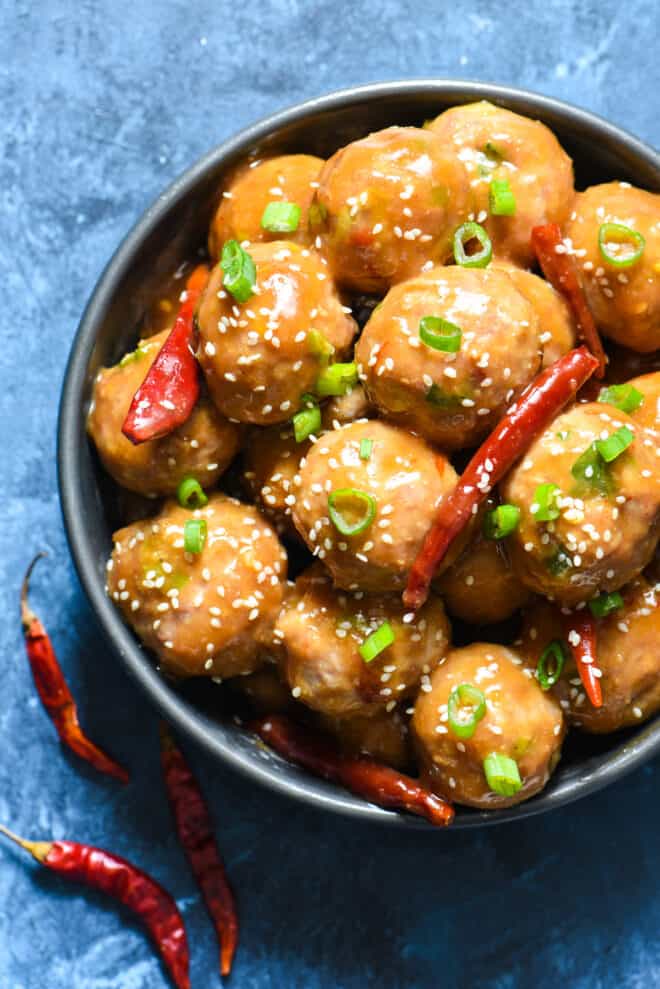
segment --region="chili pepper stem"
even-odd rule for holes
[[[23,579],[21,587],[20,603],[21,611],[21,619],[24,631],[27,632],[31,624],[37,617],[30,607],[28,601],[29,584],[32,572],[35,566],[39,560],[47,555],[44,551],[40,551],[32,560],[28,567]]]
[[[32,841],[21,838],[4,825],[0,824],[0,832],[23,849],[31,854],[38,862],[43,863],[52,847],[52,842],[42,841]]]

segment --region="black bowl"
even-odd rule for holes
[[[122,663],[167,719],[216,758],[261,783],[327,811],[338,812],[369,821],[412,827],[428,827],[417,819],[378,808],[292,766],[259,745],[225,715],[208,706],[208,696],[218,691],[178,688],[164,680],[104,592],[104,567],[111,545],[111,532],[103,496],[105,481],[85,434],[85,421],[93,380],[100,366],[114,363],[135,339],[135,327],[166,276],[203,243],[221,178],[232,166],[257,148],[260,154],[304,152],[325,157],[349,141],[390,124],[419,124],[450,106],[484,98],[547,123],[574,160],[578,187],[619,178],[652,190],[660,189],[660,156],[632,136],[590,113],[551,99],[515,89],[472,83],[433,80],[384,83],[350,89],[301,104],[250,126],[194,164],[158,198],[123,241],[104,272],[85,311],[72,348],[61,399],[58,433],[59,486],[66,529],[77,572],[100,624]],[[549,810],[610,784],[660,750],[660,717],[638,730],[598,739],[571,735],[560,767],[543,793],[518,807],[486,813],[459,808],[454,827],[463,828],[512,820]]]

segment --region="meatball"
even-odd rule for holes
[[[597,709],[592,707],[587,699],[570,650],[565,646],[566,659],[560,678],[550,690],[557,698],[570,724],[592,733],[607,733],[640,723],[660,710],[660,652],[657,647],[660,631],[660,587],[640,577],[621,590],[623,605],[598,622],[597,639],[597,662],[602,674],[601,682],[603,705]],[[548,602],[539,601],[526,615],[522,633],[522,651],[535,669],[546,647],[555,640],[561,640],[561,624],[556,611]]]
[[[299,538],[291,517],[296,492],[295,480],[299,474],[300,462],[311,445],[309,441],[297,442],[290,427],[282,425],[252,431],[245,448],[243,478],[250,493],[273,523],[280,534]]]
[[[579,262],[582,282],[589,306],[600,329],[604,335],[630,349],[647,354],[660,348],[660,195],[635,188],[624,182],[612,182],[591,187],[576,196],[570,221],[565,229],[567,243]],[[645,244],[640,258],[624,267],[619,267],[607,258],[630,260],[640,245],[640,234]],[[621,238],[615,227],[607,228],[605,224],[624,225],[632,233]]]
[[[536,262],[531,245],[531,230],[535,225],[551,222],[563,224],[567,218],[574,193],[572,163],[552,132],[542,123],[484,101],[450,108],[428,125],[458,157],[468,173],[474,204],[474,218],[484,225],[492,241],[495,256],[508,259],[523,267],[530,267]],[[515,201],[515,213],[511,215],[493,215],[490,204],[490,187],[493,180],[507,180]]]
[[[87,429],[105,469],[123,487],[143,495],[156,496],[174,494],[180,481],[187,475],[195,475],[205,488],[215,484],[237,452],[240,444],[241,430],[221,415],[205,395],[201,397],[187,422],[165,437],[134,446],[120,431],[134,395],[142,383],[170,331],[165,330],[156,336],[140,342],[136,350],[126,356],[114,367],[102,369],[95,380],[91,407],[87,423]]]
[[[436,453],[421,440],[400,429],[378,421],[354,423],[325,434],[312,448],[301,465],[295,503],[292,507],[294,524],[310,550],[324,562],[338,587],[372,591],[388,591],[401,589],[443,497],[456,485],[456,473],[445,457]]]
[[[561,709],[556,699],[542,691],[529,669],[524,668],[522,659],[510,649],[489,643],[475,643],[464,648],[453,650],[431,676],[431,691],[420,693],[416,702],[411,726],[414,745],[420,762],[422,779],[435,792],[448,799],[479,808],[490,809],[513,805],[532,796],[543,788],[559,760],[565,727]],[[451,693],[460,685],[468,685],[482,692],[485,710],[471,737],[456,733],[450,722],[449,709]],[[485,775],[484,760],[493,753],[516,760],[522,786],[517,792],[507,796],[491,791]]]
[[[431,132],[412,127],[390,127],[348,144],[329,159],[319,176],[319,187],[310,215],[310,225],[320,233],[322,251],[327,255],[335,279],[347,288],[360,292],[382,294],[393,284],[419,272],[426,263],[442,263],[451,255],[453,231],[463,222],[469,210],[469,194],[466,172],[457,157],[448,152],[443,141]]]
[[[492,267],[506,271],[517,289],[531,305],[537,317],[541,332],[539,339],[543,347],[543,368],[547,367],[573,348],[576,341],[576,326],[568,304],[549,282],[531,272],[504,261],[496,261]]]
[[[322,408],[322,421],[324,428],[328,430],[344,424],[350,423],[358,419],[364,419],[372,417],[375,412],[370,404],[363,388],[358,384],[343,395],[332,397]]]
[[[263,663],[264,650],[273,644],[273,627],[282,600],[286,574],[286,556],[274,532],[256,509],[222,495],[214,495],[205,507],[192,512],[168,502],[158,516],[127,526],[114,534],[114,548],[108,565],[107,582],[108,592],[143,643],[155,653],[164,669],[180,676],[229,677],[251,672]],[[207,523],[207,538],[199,555],[184,551],[184,525],[189,519],[204,519]]]
[[[403,772],[411,768],[412,756],[410,744],[408,722],[396,709],[389,713],[383,712],[371,716],[357,715],[339,718],[321,716],[320,723],[327,733],[334,736],[344,754],[349,757],[367,756]]]
[[[223,287],[223,271],[219,264],[213,271],[198,311],[199,341],[198,357],[212,398],[219,410],[230,419],[264,425],[286,421],[299,409],[302,394],[313,391],[321,368],[333,349],[337,360],[351,343],[357,326],[341,304],[329,278],[325,263],[318,255],[286,240],[256,245],[250,251],[257,270],[256,293],[240,307]]]
[[[531,446],[524,460],[511,471],[502,487],[503,500],[521,509],[520,524],[509,540],[513,569],[529,588],[569,606],[589,599],[601,591],[614,591],[640,573],[651,557],[658,537],[657,524],[660,507],[660,480],[655,453],[644,444],[643,433],[626,414],[602,402],[577,405],[557,418]],[[629,430],[633,441],[617,458],[606,463],[595,445],[621,430]]]
[[[392,711],[397,703],[415,694],[445,653],[449,644],[450,629],[441,601],[433,597],[415,614],[406,612],[398,594],[378,595],[337,590],[323,567],[317,562],[297,580],[293,594],[287,598],[276,624],[275,635],[284,649],[283,673],[294,697],[318,712],[335,717],[371,716],[381,711]],[[390,624],[394,641],[369,661],[364,659],[359,650],[367,638],[386,622]]]
[[[296,229],[289,233],[291,239],[304,244],[308,243],[310,236],[308,228],[308,211],[317,186],[317,178],[324,163],[322,159],[310,155],[297,154],[280,156],[262,161],[255,161],[240,170],[223,192],[220,203],[211,223],[209,234],[209,253],[214,260],[219,259],[224,242],[231,239],[253,243],[277,239],[282,234],[264,229],[261,224],[264,211],[270,203],[284,203],[297,205],[301,210]]]
[[[472,269],[455,266],[435,268],[391,289],[366,326],[355,351],[358,368],[368,396],[386,417],[407,426],[448,451],[475,445],[492,430],[516,395],[528,384],[540,367],[542,356],[537,317],[530,303],[521,295],[506,272],[492,268]],[[432,337],[434,320],[448,321],[460,335],[452,345],[456,351],[439,350],[421,338],[429,324]]]

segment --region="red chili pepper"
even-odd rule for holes
[[[539,433],[543,431],[598,367],[598,361],[584,346],[564,355],[538,375],[508,411],[495,429],[469,462],[453,491],[442,501],[436,518],[412,567],[403,598],[405,605],[416,610],[425,602],[432,577],[451,544],[499,481],[525,452]]]
[[[197,303],[208,279],[209,271],[205,265],[199,265],[191,274],[186,284],[186,297],[181,303],[175,323],[132,401],[122,427],[122,433],[135,445],[165,436],[187,421],[199,397],[199,366],[193,353],[194,315]]]
[[[30,608],[27,599],[30,577],[35,564],[45,554],[40,553],[32,561],[24,577],[21,592],[21,617],[26,648],[35,684],[41,700],[55,727],[62,742],[96,769],[125,783],[130,779],[127,771],[89,740],[83,732],[79,722],[76,704],[66,682],[49,637],[38,617]]]
[[[282,756],[321,777],[341,784],[349,790],[382,807],[406,810],[424,818],[436,826],[447,826],[453,821],[454,811],[450,804],[423,787],[419,782],[371,759],[343,757],[327,740],[300,727],[284,716],[276,715],[262,718],[248,726]]]
[[[597,327],[581,286],[574,257],[566,252],[559,225],[554,222],[533,227],[531,237],[532,245],[544,275],[554,288],[564,296],[578,325],[579,336],[586,344],[599,363],[595,376],[600,379],[604,374],[607,360]]]
[[[239,927],[235,900],[214,835],[208,809],[198,784],[167,727],[161,724],[161,763],[169,802],[175,820],[176,830],[215,927],[220,946],[220,970],[222,977],[230,974],[238,939]]]
[[[597,635],[597,627],[595,618],[585,609],[579,612],[575,612],[565,619],[565,636],[571,651],[584,688],[591,705],[595,708],[599,708],[603,705],[602,691],[596,655]]]
[[[36,861],[68,879],[79,882],[107,894],[124,905],[140,919],[155,943],[177,989],[189,989],[189,954],[184,922],[173,898],[152,878],[125,859],[101,849],[71,841],[30,841],[20,838],[1,824],[0,831],[34,857]]]

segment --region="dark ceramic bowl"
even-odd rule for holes
[[[194,685],[173,686],[161,677],[104,592],[104,567],[111,545],[107,483],[85,435],[85,421],[93,380],[100,366],[114,363],[135,340],[135,327],[166,276],[203,244],[220,181],[229,169],[253,150],[263,154],[304,152],[326,157],[347,142],[390,124],[419,124],[450,106],[484,98],[547,123],[574,160],[578,188],[601,181],[621,178],[654,191],[660,189],[660,156],[633,137],[592,114],[560,102],[520,90],[470,83],[433,80],[376,84],[336,93],[295,106],[247,128],[193,165],[160,196],[123,241],[102,276],[85,311],[72,348],[61,399],[58,442],[59,483],[65,523],[73,558],[90,603],[119,660],[159,709],[178,729],[223,763],[265,785],[327,811],[339,812],[368,821],[411,827],[428,827],[418,819],[377,808],[337,787],[313,777],[266,751],[209,701],[209,695],[223,693]],[[639,729],[602,739],[570,736],[560,767],[543,793],[518,807],[484,813],[458,808],[454,827],[463,828],[511,820],[547,811],[612,783],[660,750],[660,718]]]

